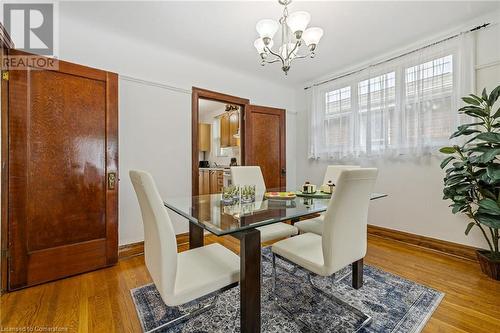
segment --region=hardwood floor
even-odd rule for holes
[[[59,329],[59,332],[142,332],[129,291],[131,289],[150,282],[150,278],[145,268],[143,255],[120,260],[116,266],[2,295],[0,310],[0,331],[17,328],[35,331],[48,328]],[[480,273],[478,263],[457,258],[399,242],[370,235],[366,263],[445,292],[447,294],[422,332],[462,332],[487,333],[500,332],[500,282],[494,281]],[[229,237],[217,238],[208,235],[206,243],[218,241],[235,252],[239,249],[238,241]],[[187,242],[178,245],[180,252],[188,248]]]

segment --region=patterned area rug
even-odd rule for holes
[[[365,264],[364,271],[364,286],[357,291],[351,287],[351,270],[349,265],[336,275],[336,281],[333,286],[331,278],[313,277],[314,284],[327,293],[333,294],[373,317],[372,323],[359,331],[364,333],[373,332],[420,332],[445,294]],[[263,251],[262,265],[263,271],[262,302],[262,332],[306,332],[312,330],[319,332],[354,332],[363,320],[348,307],[340,305],[323,293],[313,289],[307,280],[307,272],[277,258],[277,287],[278,301],[287,311],[282,310],[270,299],[271,287],[271,249],[266,247]],[[177,326],[162,330],[160,332],[240,332],[239,321],[239,287],[221,293],[214,308]],[[208,297],[177,307],[169,307],[164,304],[153,283],[130,290],[132,295],[143,330],[147,332],[197,307],[199,303],[208,304],[214,298]]]

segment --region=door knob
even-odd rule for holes
[[[286,174],[286,170],[287,169],[283,168],[281,170],[281,176],[285,176]]]

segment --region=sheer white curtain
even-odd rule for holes
[[[308,90],[310,128],[309,157],[337,159],[377,156],[420,155],[432,153],[439,147],[449,143],[449,137],[460,121],[458,112],[460,97],[474,91],[474,50],[473,33],[467,33],[453,39],[369,68]]]

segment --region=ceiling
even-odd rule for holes
[[[299,60],[293,64],[289,74],[286,78],[277,64],[260,67],[260,58],[253,46],[256,37],[255,23],[262,18],[279,19],[283,7],[276,1],[250,2],[246,1],[200,2],[185,1],[169,2],[65,2],[60,4],[61,15],[69,15],[73,18],[83,20],[89,24],[101,25],[109,30],[158,45],[208,61],[283,83],[295,84],[302,83],[365,61],[458,26],[474,18],[500,9],[500,2],[466,1],[420,1],[416,2],[346,1],[296,1],[291,4],[289,10],[308,10],[312,16],[311,25],[323,27],[325,34],[319,45],[316,58]]]
[[[199,99],[199,110],[200,114],[202,112],[211,113],[215,111],[221,111],[225,110],[225,106],[226,104],[220,102],[204,99]]]

